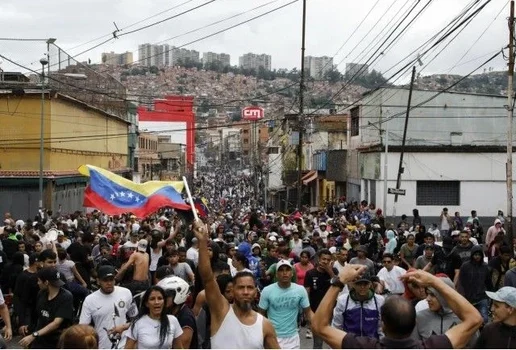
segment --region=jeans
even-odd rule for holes
[[[474,304],[473,304],[477,310],[478,310],[481,315],[483,319],[484,324],[487,324],[488,322],[489,302],[489,300],[488,299],[484,299],[480,301]]]
[[[314,334],[313,335],[313,349],[322,349],[323,346],[323,342],[322,338],[319,337]]]

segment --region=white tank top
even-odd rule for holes
[[[257,319],[254,325],[243,325],[234,313],[232,305],[229,310],[216,334],[211,337],[211,349],[264,349],[263,323],[264,319],[260,313],[257,313]]]
[[[157,270],[157,266],[159,258],[162,256],[162,248],[159,249],[157,254],[153,251],[155,250],[151,248],[150,250],[151,252],[151,260],[149,268],[149,270],[153,272]]]

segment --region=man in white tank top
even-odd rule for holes
[[[208,230],[202,222],[198,221],[194,223],[194,231],[199,243],[199,272],[205,287],[206,300],[211,314],[211,349],[261,349],[265,348],[276,349],[280,348],[277,339],[275,331],[270,321],[252,309],[252,303],[256,296],[256,287],[253,274],[249,272],[241,272],[235,276],[233,289],[234,299],[234,304],[230,305],[226,298],[222,295],[212,272],[208,248]]]

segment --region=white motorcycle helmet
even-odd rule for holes
[[[180,305],[185,303],[190,293],[190,287],[188,283],[180,277],[176,276],[170,276],[165,278],[158,282],[157,286],[163,288],[166,293],[174,292],[174,297],[173,301],[175,305]]]

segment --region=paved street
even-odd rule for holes
[[[306,339],[305,334],[306,336],[306,329],[302,328],[300,332],[301,348],[302,349],[312,349],[313,341],[313,339]],[[14,337],[12,341],[8,342],[8,348],[11,349],[22,349],[22,348],[18,343],[21,338],[22,337]],[[323,347],[325,349],[329,349],[329,348],[325,343]]]

